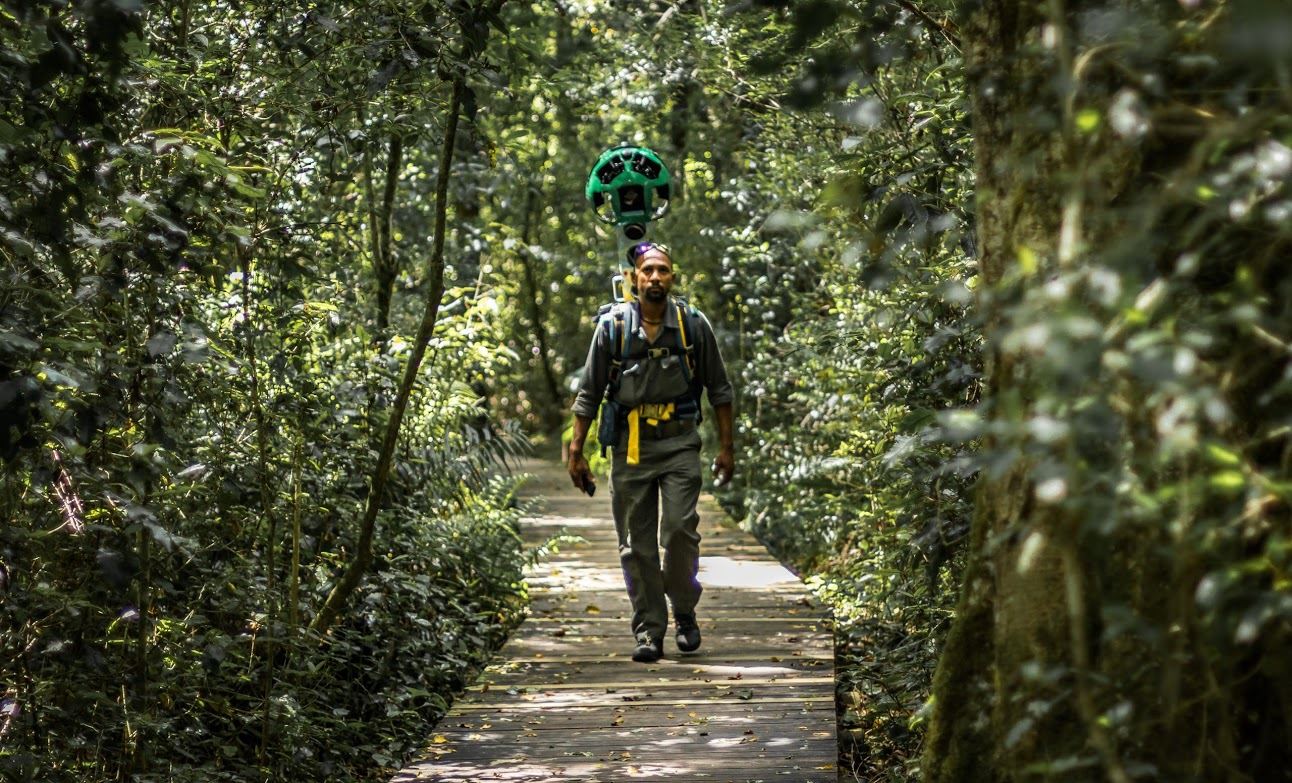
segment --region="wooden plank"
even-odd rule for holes
[[[709,635],[704,639],[704,648],[695,653],[679,653],[671,640],[665,641],[662,660],[687,662],[732,654],[756,655],[785,658],[800,653],[813,654],[822,649],[828,649],[833,639],[827,634],[805,634],[778,636],[772,634],[742,633],[738,635],[733,633],[720,638]],[[512,639],[500,654],[508,656],[550,656],[566,653],[603,656],[608,659],[618,658],[627,665],[635,644],[626,627],[604,633],[587,633],[563,632],[558,627],[545,634],[526,634]]]
[[[586,538],[583,543],[563,544],[552,559],[527,570],[532,615],[518,627],[495,661],[453,706],[433,734],[424,758],[398,774],[396,783],[572,781],[594,783],[644,778],[674,783],[780,781],[799,783],[834,781],[836,756],[832,634],[829,620],[796,579],[743,531],[719,526],[721,515],[708,500],[702,509],[701,580],[705,590],[698,613],[705,646],[696,654],[681,655],[667,639],[664,660],[646,665],[631,662],[630,606],[625,593],[608,501],[574,495],[560,465],[530,463],[536,477],[528,491],[550,494],[544,508],[522,521],[522,536],[538,543],[561,531]]]
[[[737,680],[753,676],[791,676],[805,672],[818,674],[830,671],[830,661],[821,658],[807,659],[792,659],[779,661],[768,661],[764,659],[741,661],[717,661],[709,659],[677,660],[664,660],[645,666],[645,677],[706,678]],[[638,667],[629,667],[625,662],[595,658],[577,661],[561,658],[541,659],[523,661],[505,660],[492,664],[477,681],[501,682],[503,677],[527,677],[537,682],[549,677],[559,682],[574,676],[588,681],[640,679],[644,674]]]
[[[555,713],[574,711],[587,707],[620,707],[625,704],[634,704],[657,709],[677,709],[717,711],[736,703],[736,696],[722,699],[701,698],[688,694],[672,694],[664,698],[646,699],[644,694],[626,694],[631,697],[625,700],[622,695],[608,694],[604,696],[589,696],[576,702],[551,700],[547,703],[536,703],[532,699],[518,707],[516,699],[483,701],[475,699],[464,699],[454,703],[450,716],[463,715],[467,713],[494,713],[502,715],[515,709],[532,712],[541,709]],[[833,696],[806,695],[773,696],[759,695],[758,704],[793,705],[806,709],[818,708],[835,703]]]
[[[608,679],[598,682],[587,682],[581,677],[572,682],[546,682],[540,679],[528,678],[520,680],[524,684],[521,688],[504,678],[478,683],[467,688],[466,693],[485,693],[503,688],[522,693],[554,693],[562,691],[579,691],[612,693],[645,690],[653,692],[676,689],[690,689],[698,694],[701,690],[744,690],[773,687],[798,689],[812,685],[834,683],[833,675],[824,677],[815,676],[751,677],[742,679],[726,678],[690,678],[682,679],[638,677],[614,680]]]
[[[731,663],[754,662],[769,662],[775,665],[783,661],[789,664],[797,661],[809,662],[813,665],[822,665],[833,662],[833,656],[825,653],[796,651],[789,657],[782,659],[774,656],[770,658],[760,653],[741,653],[729,654],[715,653],[702,659],[707,665],[725,665]],[[579,653],[554,656],[544,656],[530,657],[512,656],[493,665],[538,664],[556,662],[572,664],[589,663],[620,663],[601,655],[591,655]],[[678,661],[679,665],[690,661]],[[692,660],[699,661],[699,656]]]
[[[804,628],[826,631],[828,621],[818,617],[761,617],[739,616],[723,617],[706,616],[697,618],[698,624],[702,630],[715,630],[720,627],[724,629],[733,628],[741,628],[747,625],[760,626],[764,624],[773,624],[781,627]],[[592,613],[557,616],[545,616],[529,617],[526,621],[541,632],[548,625],[555,623],[572,626],[593,625],[612,622],[618,624],[630,619],[629,615],[607,615],[599,610]]]
[[[837,719],[832,705],[815,705],[818,709],[808,710],[793,706],[788,709],[777,709],[786,705],[757,704],[743,711],[729,705],[726,709],[693,710],[674,708],[663,710],[652,707],[639,709],[616,707],[588,708],[561,713],[538,713],[528,716],[507,714],[489,715],[460,715],[451,724],[443,720],[436,730],[436,735],[450,737],[455,734],[482,734],[501,737],[522,733],[544,736],[550,733],[566,738],[573,731],[615,727],[634,728],[660,727],[678,730],[711,730],[715,727],[747,728],[751,726],[792,726],[805,731],[829,730]]]
[[[692,771],[681,768],[658,765],[623,763],[614,764],[552,765],[533,763],[500,770],[482,764],[443,762],[433,763],[425,772],[418,767],[401,772],[392,783],[426,783],[430,781],[441,783],[598,783],[619,783],[635,779],[655,779],[669,783],[836,783],[836,773],[793,768],[770,771],[761,770],[754,772],[732,771],[730,767],[721,771]]]
[[[504,710],[472,712],[446,717],[436,729],[436,734],[448,735],[456,732],[495,731],[541,731],[547,729],[559,730],[622,726],[629,728],[655,726],[682,727],[702,725],[742,727],[764,723],[773,724],[816,725],[833,724],[836,718],[832,701],[804,704],[800,701],[774,704],[760,701],[708,704],[704,711],[685,706],[627,703],[599,706],[580,705],[564,711],[536,711],[524,712]]]
[[[600,756],[565,756],[557,758],[529,758],[521,754],[505,755],[489,759],[456,759],[452,753],[408,769],[394,780],[398,783],[437,781],[606,781],[614,783],[637,779],[669,781],[779,781],[833,783],[836,774],[834,762],[824,762],[816,769],[797,760],[797,753],[770,749],[751,749],[747,747],[721,752],[710,749],[680,749],[672,753],[662,748],[639,759],[630,751],[625,753],[612,751]]]

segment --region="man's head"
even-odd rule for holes
[[[662,302],[666,300],[674,283],[673,264],[669,248],[665,245],[649,242],[642,242],[629,249],[629,256],[634,266],[634,283],[639,295],[648,301],[655,302]]]

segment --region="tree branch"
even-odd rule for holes
[[[950,23],[937,20],[910,0],[898,0],[898,5],[934,28],[959,52],[961,46],[958,34]]]
[[[402,423],[428,344],[433,333],[444,291],[444,256],[448,187],[462,98],[464,91],[464,75],[458,74],[454,78],[440,158],[436,189],[436,208],[434,240],[426,274],[428,282],[423,315],[387,425],[377,464],[370,485],[355,555],[311,624],[310,629],[321,634],[326,633],[339,616],[342,607],[361,582],[372,562],[372,547],[377,517],[380,512]]]

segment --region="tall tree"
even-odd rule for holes
[[[929,783],[1031,780],[1287,781],[1292,743],[1292,673],[1287,664],[1288,588],[1276,576],[1289,562],[1279,542],[1291,533],[1287,504],[1289,437],[1276,403],[1288,399],[1286,346],[1292,342],[1292,293],[1274,259],[1288,249],[1288,228],[1249,208],[1287,198],[1289,93],[1284,85],[1288,51],[1258,32],[1273,5],[1261,3],[988,2],[974,4],[963,26],[976,158],[980,299],[990,336],[983,472],[977,492],[968,564],[953,628],[941,654],[923,766]]]

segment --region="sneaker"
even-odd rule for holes
[[[681,652],[688,653],[698,650],[701,645],[701,634],[694,614],[676,614],[675,618],[677,631],[675,639],[678,648]]]
[[[662,656],[662,639],[651,640],[649,639],[643,639],[638,641],[633,653],[632,658],[635,662],[650,663],[659,660]]]

